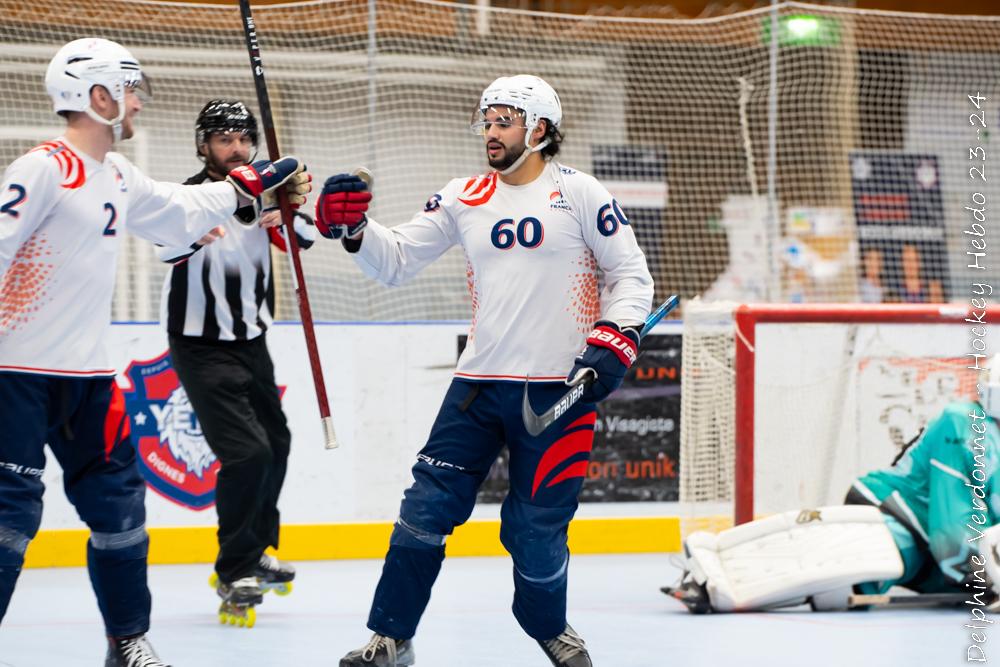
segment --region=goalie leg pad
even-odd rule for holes
[[[684,541],[687,575],[706,589],[713,612],[747,611],[798,605],[816,596],[822,608],[831,608],[842,598],[845,606],[851,585],[863,582],[899,578],[903,573],[903,562],[891,534],[877,508],[864,506],[833,506],[812,510],[790,511],[723,531],[717,535],[704,532],[693,533]]]

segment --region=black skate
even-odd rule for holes
[[[411,640],[397,640],[375,633],[370,640],[364,647],[350,652],[340,660],[339,667],[408,667],[414,664],[414,653]]]
[[[296,574],[294,567],[287,563],[283,563],[276,558],[267,554],[262,554],[260,560],[253,573],[264,593],[273,591],[280,596],[287,595],[292,592],[292,583]]]
[[[144,635],[136,637],[124,639],[109,638],[109,644],[104,667],[171,667],[160,660]]]
[[[697,583],[689,573],[685,572],[679,582],[674,586],[663,586],[660,590],[665,594],[683,603],[692,614],[706,614],[712,611],[711,602],[705,586]]]
[[[541,647],[554,666],[559,667],[593,667],[583,639],[567,624],[562,634],[552,639],[538,642]]]
[[[222,600],[219,608],[218,615],[220,623],[249,628],[254,626],[256,618],[255,606],[263,601],[263,594],[257,579],[252,576],[239,579],[231,583],[223,582],[213,575],[217,583],[216,592]]]

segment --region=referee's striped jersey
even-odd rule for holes
[[[228,341],[253,339],[261,335],[273,321],[274,299],[274,277],[272,271],[270,246],[274,243],[280,250],[285,251],[285,237],[275,228],[266,230],[256,225],[246,226],[231,217],[224,226],[225,236],[206,245],[183,248],[157,247],[157,254],[162,260],[172,264],[164,282],[160,308],[160,320],[170,335],[199,337],[204,339]],[[300,249],[312,246],[316,236],[315,228],[304,214],[296,213],[295,229]],[[207,170],[203,171],[187,180],[184,184],[197,184],[208,180]]]

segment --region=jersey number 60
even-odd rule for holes
[[[516,243],[528,249],[534,249],[541,245],[544,235],[544,230],[540,221],[533,217],[525,217],[516,224],[516,231],[507,227],[515,224],[513,219],[504,219],[497,222],[491,230],[491,243],[497,248],[503,250],[509,249]]]
[[[604,204],[598,211],[597,218],[597,227],[599,232],[605,237],[609,237],[615,234],[619,229],[620,225],[629,225],[630,223],[617,201],[613,199],[611,203]]]

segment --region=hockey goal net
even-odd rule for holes
[[[680,475],[680,494],[686,530],[717,529],[779,511],[841,503],[853,479],[869,470],[888,466],[949,401],[975,399],[977,373],[966,368],[974,363],[970,314],[965,307],[931,305],[785,304],[745,305],[691,302],[686,305],[684,323]],[[996,351],[998,335],[986,327],[985,349]],[[987,309],[987,321],[996,320],[1000,308]]]

